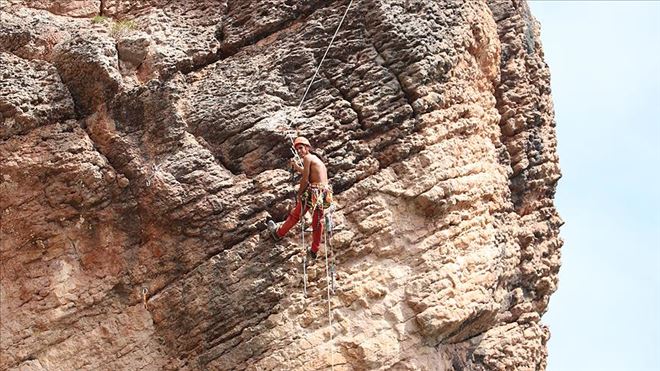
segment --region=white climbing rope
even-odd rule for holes
[[[301,108],[310,89],[313,84],[324,61],[344,21],[353,2],[353,0],[350,1],[335,31],[328,46],[325,51],[323,56],[316,69],[315,72],[306,88],[304,93],[296,110],[296,114],[300,113],[300,108]],[[292,148],[293,146],[294,138],[296,135],[294,131],[290,130],[287,135],[291,142]],[[287,120],[287,125],[290,127],[293,123]],[[294,157],[297,157],[297,155],[294,150]]]
[[[301,108],[310,89],[313,84],[324,61],[329,51],[332,46],[337,35],[344,21],[353,2],[353,0],[350,0],[348,5],[333,35],[329,44],[325,51],[323,56],[316,69],[302,97],[298,106],[297,105],[296,113],[299,113]],[[291,142],[293,148],[294,137],[296,136],[295,131],[289,130],[287,135]],[[290,127],[292,123],[287,120],[287,125]],[[296,158],[297,154],[294,149],[294,158]]]
[[[327,291],[328,317],[328,321],[330,329],[330,334],[331,370],[334,370],[334,337],[332,325],[331,290],[331,286],[334,292],[334,265],[333,263],[332,282],[328,261],[328,249],[329,251],[327,236],[328,230],[327,226],[324,231],[324,240],[325,260]],[[344,21],[354,0],[350,0],[348,5],[331,39],[329,44],[324,53],[301,99],[296,112],[300,112],[300,110],[310,89],[313,84],[324,61]],[[300,219],[301,227],[301,241],[304,255],[303,260],[303,272],[304,294],[307,298],[307,273],[306,269],[307,257],[307,252],[304,241],[304,218],[305,216],[304,201],[301,200],[301,215]],[[325,218],[325,212],[322,202],[321,207],[321,218],[317,221],[323,225]],[[293,147],[294,136],[290,131],[288,136]],[[315,211],[315,208],[312,208],[312,218]],[[294,149],[294,158],[297,154]],[[291,127],[291,123],[286,123]]]
[[[326,49],[324,54],[310,82],[307,87],[299,104],[297,108],[299,111],[303,104],[306,97],[319,71],[322,64],[328,53],[328,52],[332,45],[349,10],[354,0],[351,0],[348,5],[343,15],[327,48]]]
[[[334,370],[334,340],[332,322],[331,295],[331,281],[329,269],[328,259],[328,255],[329,247],[327,237],[328,231],[325,227],[324,234],[324,241],[325,261],[326,275],[327,293],[328,315],[328,319],[330,334],[330,356],[331,370]],[[325,211],[321,203],[321,213],[323,219],[319,221],[322,226],[325,219]]]
[[[304,202],[301,201],[301,212],[300,216],[301,232],[301,244],[303,252],[303,289],[304,297],[307,298],[307,273],[306,269],[307,261],[307,255],[305,243],[304,238],[304,231],[305,227],[304,225],[305,215],[306,211]]]

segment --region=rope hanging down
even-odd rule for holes
[[[324,234],[324,238],[325,262],[326,278],[327,294],[328,316],[329,329],[330,331],[330,352],[331,352],[330,356],[331,370],[334,370],[334,340],[332,322],[331,297],[331,288],[332,284],[331,282],[330,271],[328,261],[328,254],[329,246],[327,237],[328,233],[327,227]],[[334,282],[334,275],[333,273],[332,282]],[[324,212],[323,205],[320,206]],[[320,221],[320,223],[324,223],[325,219],[324,221]],[[334,263],[333,268],[334,270]]]
[[[334,262],[331,270],[328,263],[329,258],[328,253],[329,246],[327,237],[329,225],[332,229],[331,222],[326,224],[324,236],[325,264],[327,292],[328,316],[329,327],[330,327],[331,358],[330,362],[331,370],[334,370],[334,356],[332,320],[331,297],[331,289],[334,293]],[[299,112],[311,87],[314,82],[323,63],[344,21],[353,2],[353,0],[350,1],[321,59],[305,91],[297,108],[297,112]],[[304,205],[301,205],[301,241],[304,254],[303,261],[303,284],[304,296],[307,297],[307,269],[306,248],[304,240]],[[321,204],[322,212],[322,220],[317,221],[323,224],[326,218],[323,206]],[[294,148],[292,151],[297,161],[302,162]],[[289,135],[290,140],[293,148],[294,135]]]

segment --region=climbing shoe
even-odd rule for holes
[[[313,262],[317,257],[317,252],[314,251],[310,249],[308,249],[307,252],[307,260]]]
[[[279,236],[277,234],[278,227],[273,220],[268,220],[267,225],[267,227],[269,231],[272,238],[276,241],[279,241],[283,238]]]

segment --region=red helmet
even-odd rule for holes
[[[294,141],[293,145],[295,147],[300,144],[307,145],[305,146],[311,147],[311,145],[309,141],[304,137],[297,137]]]

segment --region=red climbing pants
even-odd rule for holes
[[[312,219],[312,241],[311,250],[314,252],[318,252],[323,231],[323,224],[322,220],[323,216],[323,211],[321,207],[314,208]],[[303,204],[299,199],[294,209],[290,213],[283,225],[277,230],[277,235],[280,237],[284,237],[289,230],[299,222],[301,215]],[[309,211],[310,207],[305,207],[305,212]]]

